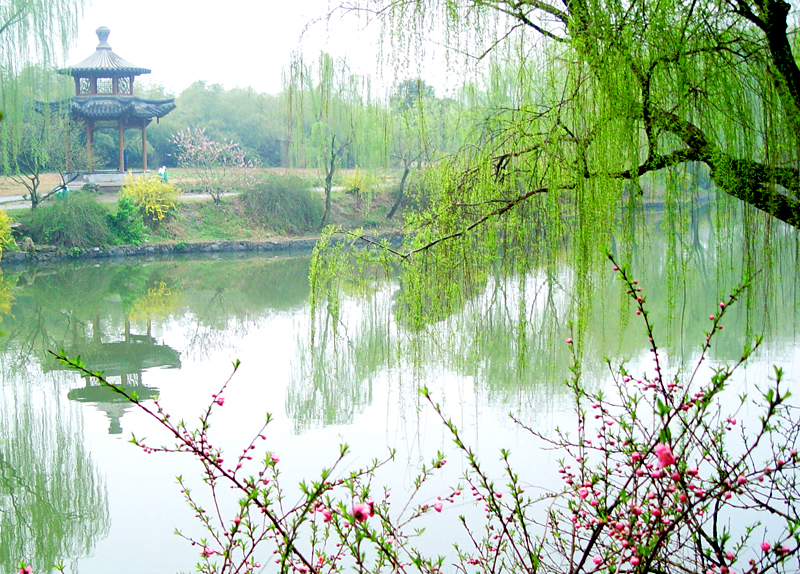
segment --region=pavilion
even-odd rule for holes
[[[162,100],[148,100],[134,96],[134,81],[137,76],[151,73],[150,69],[135,66],[114,53],[107,41],[110,31],[108,27],[101,27],[96,30],[99,41],[95,52],[84,60],[67,68],[58,70],[60,74],[73,76],[75,84],[75,96],[66,102],[56,102],[49,104],[53,110],[66,107],[74,118],[83,122],[86,127],[86,138],[87,152],[91,158],[95,130],[112,128],[118,131],[118,149],[119,165],[117,173],[122,174],[131,166],[126,166],[125,141],[125,129],[136,129],[141,131],[142,160],[142,172],[147,172],[146,128],[151,121],[163,117],[175,108],[174,99]]]

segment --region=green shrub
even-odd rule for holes
[[[323,214],[322,200],[313,193],[311,181],[302,177],[287,175],[269,175],[244,194],[243,199],[253,217],[260,223],[271,229],[286,233],[301,233],[317,230]]]
[[[138,245],[144,242],[147,237],[147,229],[144,224],[141,209],[136,204],[131,196],[127,195],[120,195],[117,205],[116,212],[108,214],[107,219],[109,227],[122,244]]]
[[[96,194],[100,193],[100,189],[99,185],[92,183],[85,183],[80,189],[83,191]]]
[[[107,211],[93,195],[78,191],[69,193],[31,211],[25,218],[32,237],[36,243],[49,244],[65,248],[85,248],[113,244],[113,236],[107,222]]]

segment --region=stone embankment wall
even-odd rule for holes
[[[11,251],[3,252],[0,264],[15,264],[36,261],[51,261],[61,259],[89,259],[140,256],[167,255],[198,253],[250,252],[252,251],[273,252],[307,249],[311,250],[316,242],[316,237],[303,239],[251,241],[247,240],[195,242],[115,246],[106,248],[94,248],[83,250],[60,251],[52,247],[40,246],[28,251]]]

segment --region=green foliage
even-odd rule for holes
[[[0,210],[0,256],[5,251],[16,246],[16,244],[12,236],[11,227],[11,219],[5,210]]]
[[[21,117],[22,121],[9,152],[11,156],[5,160],[10,179],[27,190],[27,195],[33,208],[43,201],[64,189],[63,185],[57,185],[51,189],[40,190],[42,175],[46,172],[54,172],[59,175],[62,183],[71,181],[69,173],[81,172],[87,169],[89,160],[85,147],[80,141],[81,127],[69,117],[65,110],[50,110],[46,108],[40,113],[34,110],[28,101],[27,108]]]
[[[372,96],[369,79],[353,74],[343,60],[336,61],[330,55],[322,53],[316,63],[308,64],[298,55],[293,58],[286,81],[286,86],[292,159],[295,165],[320,168],[324,178],[325,210],[319,227],[324,227],[330,223],[332,207],[332,182],[339,167],[354,167],[357,162],[369,168],[388,165],[387,131],[388,111]]]
[[[254,217],[260,223],[271,229],[290,234],[316,231],[323,212],[320,198],[312,191],[311,181],[302,177],[286,175],[269,175],[243,195],[243,200]]]
[[[82,191],[95,194],[100,193],[100,189],[99,185],[92,183],[85,183],[81,188]]]
[[[204,202],[188,205],[182,209],[175,222],[182,227],[182,236],[191,241],[232,240],[253,237],[253,228],[252,223],[237,212],[235,202],[216,204],[209,202]]]
[[[180,190],[165,182],[160,177],[151,176],[134,179],[132,175],[127,177],[124,185],[121,191],[121,195],[130,197],[142,213],[146,215],[150,222],[157,224],[177,210],[178,204],[177,197]]]
[[[197,81],[182,91],[175,100],[177,109],[148,129],[148,139],[154,148],[154,159],[158,164],[176,168],[179,149],[173,138],[188,126],[202,126],[206,128],[208,136],[215,141],[231,140],[239,142],[249,158],[253,158],[261,165],[277,167],[282,165],[285,142],[286,114],[283,96],[259,93],[250,88],[225,90],[221,85]],[[160,86],[151,86],[139,94],[143,97],[160,99],[175,97]]]
[[[122,243],[127,244],[138,245],[144,242],[147,237],[147,230],[144,224],[142,212],[140,208],[135,202],[131,195],[121,194],[117,204],[117,209],[114,213],[108,214],[108,224],[111,230]]]
[[[111,244],[114,238],[107,221],[107,211],[93,195],[80,192],[71,192],[61,197],[57,197],[52,203],[46,204],[30,212],[25,218],[29,230],[36,243],[49,244],[64,248],[86,248]]]
[[[55,76],[52,64],[68,51],[71,42],[77,31],[78,18],[85,0],[4,0],[0,5],[0,86],[2,93],[0,108],[0,161],[4,170],[11,171],[22,134],[23,117],[32,98],[50,102],[63,95],[67,86],[72,85],[71,78]]]
[[[390,103],[401,110],[406,111],[416,107],[421,107],[424,101],[435,99],[435,90],[421,78],[403,80],[395,87],[390,97]]]
[[[707,199],[708,186],[681,176],[700,167],[720,192],[747,206],[745,229],[730,232],[734,241],[743,236],[754,248],[746,253],[748,270],[769,264],[770,250],[761,248],[776,218],[800,230],[800,139],[786,135],[800,132],[800,79],[793,37],[796,26],[790,2],[741,0],[733,11],[708,0],[689,3],[672,0],[656,4],[595,0],[588,2],[483,3],[433,0],[362,0],[359,7],[381,16],[387,50],[401,67],[421,55],[427,42],[443,33],[443,42],[464,54],[477,55],[475,80],[459,89],[451,104],[432,105],[436,100],[422,82],[402,82],[392,97],[393,158],[401,165],[426,167],[423,209],[406,211],[405,253],[426,261],[404,266],[404,274],[421,273],[404,281],[404,287],[421,291],[408,299],[431,302],[433,291],[451,286],[453,269],[465,277],[480,276],[481,269],[500,254],[505,270],[519,273],[552,266],[553,255],[565,248],[575,265],[579,332],[597,275],[601,253],[613,243],[627,261],[642,225],[635,217],[647,203],[666,205],[665,226],[674,230],[672,252],[665,257],[666,284],[677,291],[689,251],[690,212]],[[431,125],[455,112],[461,149],[444,157],[419,153],[431,148]],[[447,247],[449,241],[465,242],[467,246]]]

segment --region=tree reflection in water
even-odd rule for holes
[[[20,559],[30,563],[36,572],[47,572],[59,561],[69,562],[91,554],[96,542],[107,535],[109,528],[109,512],[105,485],[82,441],[82,418],[79,408],[58,396],[45,393],[41,386],[22,380],[6,378],[0,391],[2,395],[0,402],[0,572],[15,572]]]

